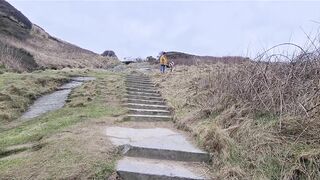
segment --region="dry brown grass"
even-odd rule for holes
[[[37,68],[38,66],[35,61],[32,55],[24,50],[16,48],[1,42],[1,39],[0,42],[0,66],[1,66],[6,69],[13,69],[16,71],[22,72],[23,71],[29,71]]]
[[[155,72],[154,77],[159,83],[163,93],[176,111],[176,119],[178,126],[190,131],[198,138],[202,147],[215,155],[213,166],[216,171],[216,176],[222,179],[320,179],[319,151],[320,145],[319,99],[320,59],[316,54],[311,55],[303,52],[302,55],[296,56],[289,62],[274,62],[275,55],[259,57],[267,61],[256,61],[231,64],[219,63],[213,65],[183,66],[178,66],[176,72],[167,74],[163,77]]]

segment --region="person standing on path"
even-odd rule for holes
[[[160,57],[160,71],[161,73],[165,73],[165,69],[168,64],[168,60],[166,55],[166,51],[165,53],[164,51]]]

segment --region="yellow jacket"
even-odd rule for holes
[[[160,64],[163,65],[167,65],[168,64],[168,60],[166,56],[164,55],[163,54],[160,58]]]

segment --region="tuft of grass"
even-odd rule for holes
[[[95,173],[93,179],[100,180],[104,180],[111,175],[114,171],[116,167],[117,156],[116,156],[113,158],[111,164],[109,161],[108,163],[102,162],[98,162],[96,166],[94,167]]]
[[[263,124],[261,125],[270,123],[277,124],[275,123],[279,122],[279,116],[273,114],[267,113],[259,113],[261,114],[256,114],[254,118],[256,123],[259,124]]]

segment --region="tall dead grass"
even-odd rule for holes
[[[36,69],[38,65],[36,63],[32,55],[24,50],[23,49],[19,49],[3,43],[0,40],[0,65],[1,65],[7,69],[9,69],[21,72],[24,71],[29,71],[33,69]]]
[[[320,147],[320,123],[319,119],[320,105],[320,56],[316,48],[306,50],[299,47],[298,55],[290,57],[280,54],[269,54],[267,50],[254,61],[228,64],[224,63],[219,63],[212,65],[203,65],[187,67],[183,66],[177,67],[177,71],[165,77],[160,77],[163,93],[175,108],[177,113],[182,114],[187,109],[188,113],[179,116],[176,120],[179,125],[193,132],[198,138],[203,147],[215,155],[213,166],[216,171],[216,176],[222,179],[320,179],[319,151]],[[178,88],[181,95],[174,94]]]
[[[309,152],[303,152],[307,147],[302,148],[302,152],[296,153],[296,146],[308,146],[308,148],[319,148],[320,132],[319,109],[320,101],[319,81],[320,77],[320,61],[319,56],[311,56],[303,54],[287,62],[273,62],[269,55],[267,61],[249,62],[233,66],[221,64],[215,68],[208,71],[208,76],[201,81],[199,91],[203,93],[195,96],[193,101],[203,109],[207,109],[213,107],[211,112],[221,112],[234,107],[234,111],[226,113],[226,118],[218,119],[217,123],[224,129],[232,128],[233,130],[228,134],[231,138],[241,145],[239,158],[250,158],[245,161],[253,163],[252,166],[269,172],[264,172],[268,178],[275,178],[300,179],[303,177],[307,179],[315,179],[320,178],[319,173],[320,165],[315,163],[311,166],[301,165],[304,161],[298,161],[298,169],[288,172],[292,160],[303,154]],[[309,156],[308,162],[317,161],[317,154],[314,158]],[[198,101],[203,102],[203,98],[207,99],[205,104],[200,105]],[[241,168],[248,169],[251,164],[246,164]],[[208,133],[206,138],[212,136]],[[298,156],[295,158],[289,158],[293,156]],[[263,166],[271,166],[267,168]],[[312,168],[311,172],[308,168]]]

